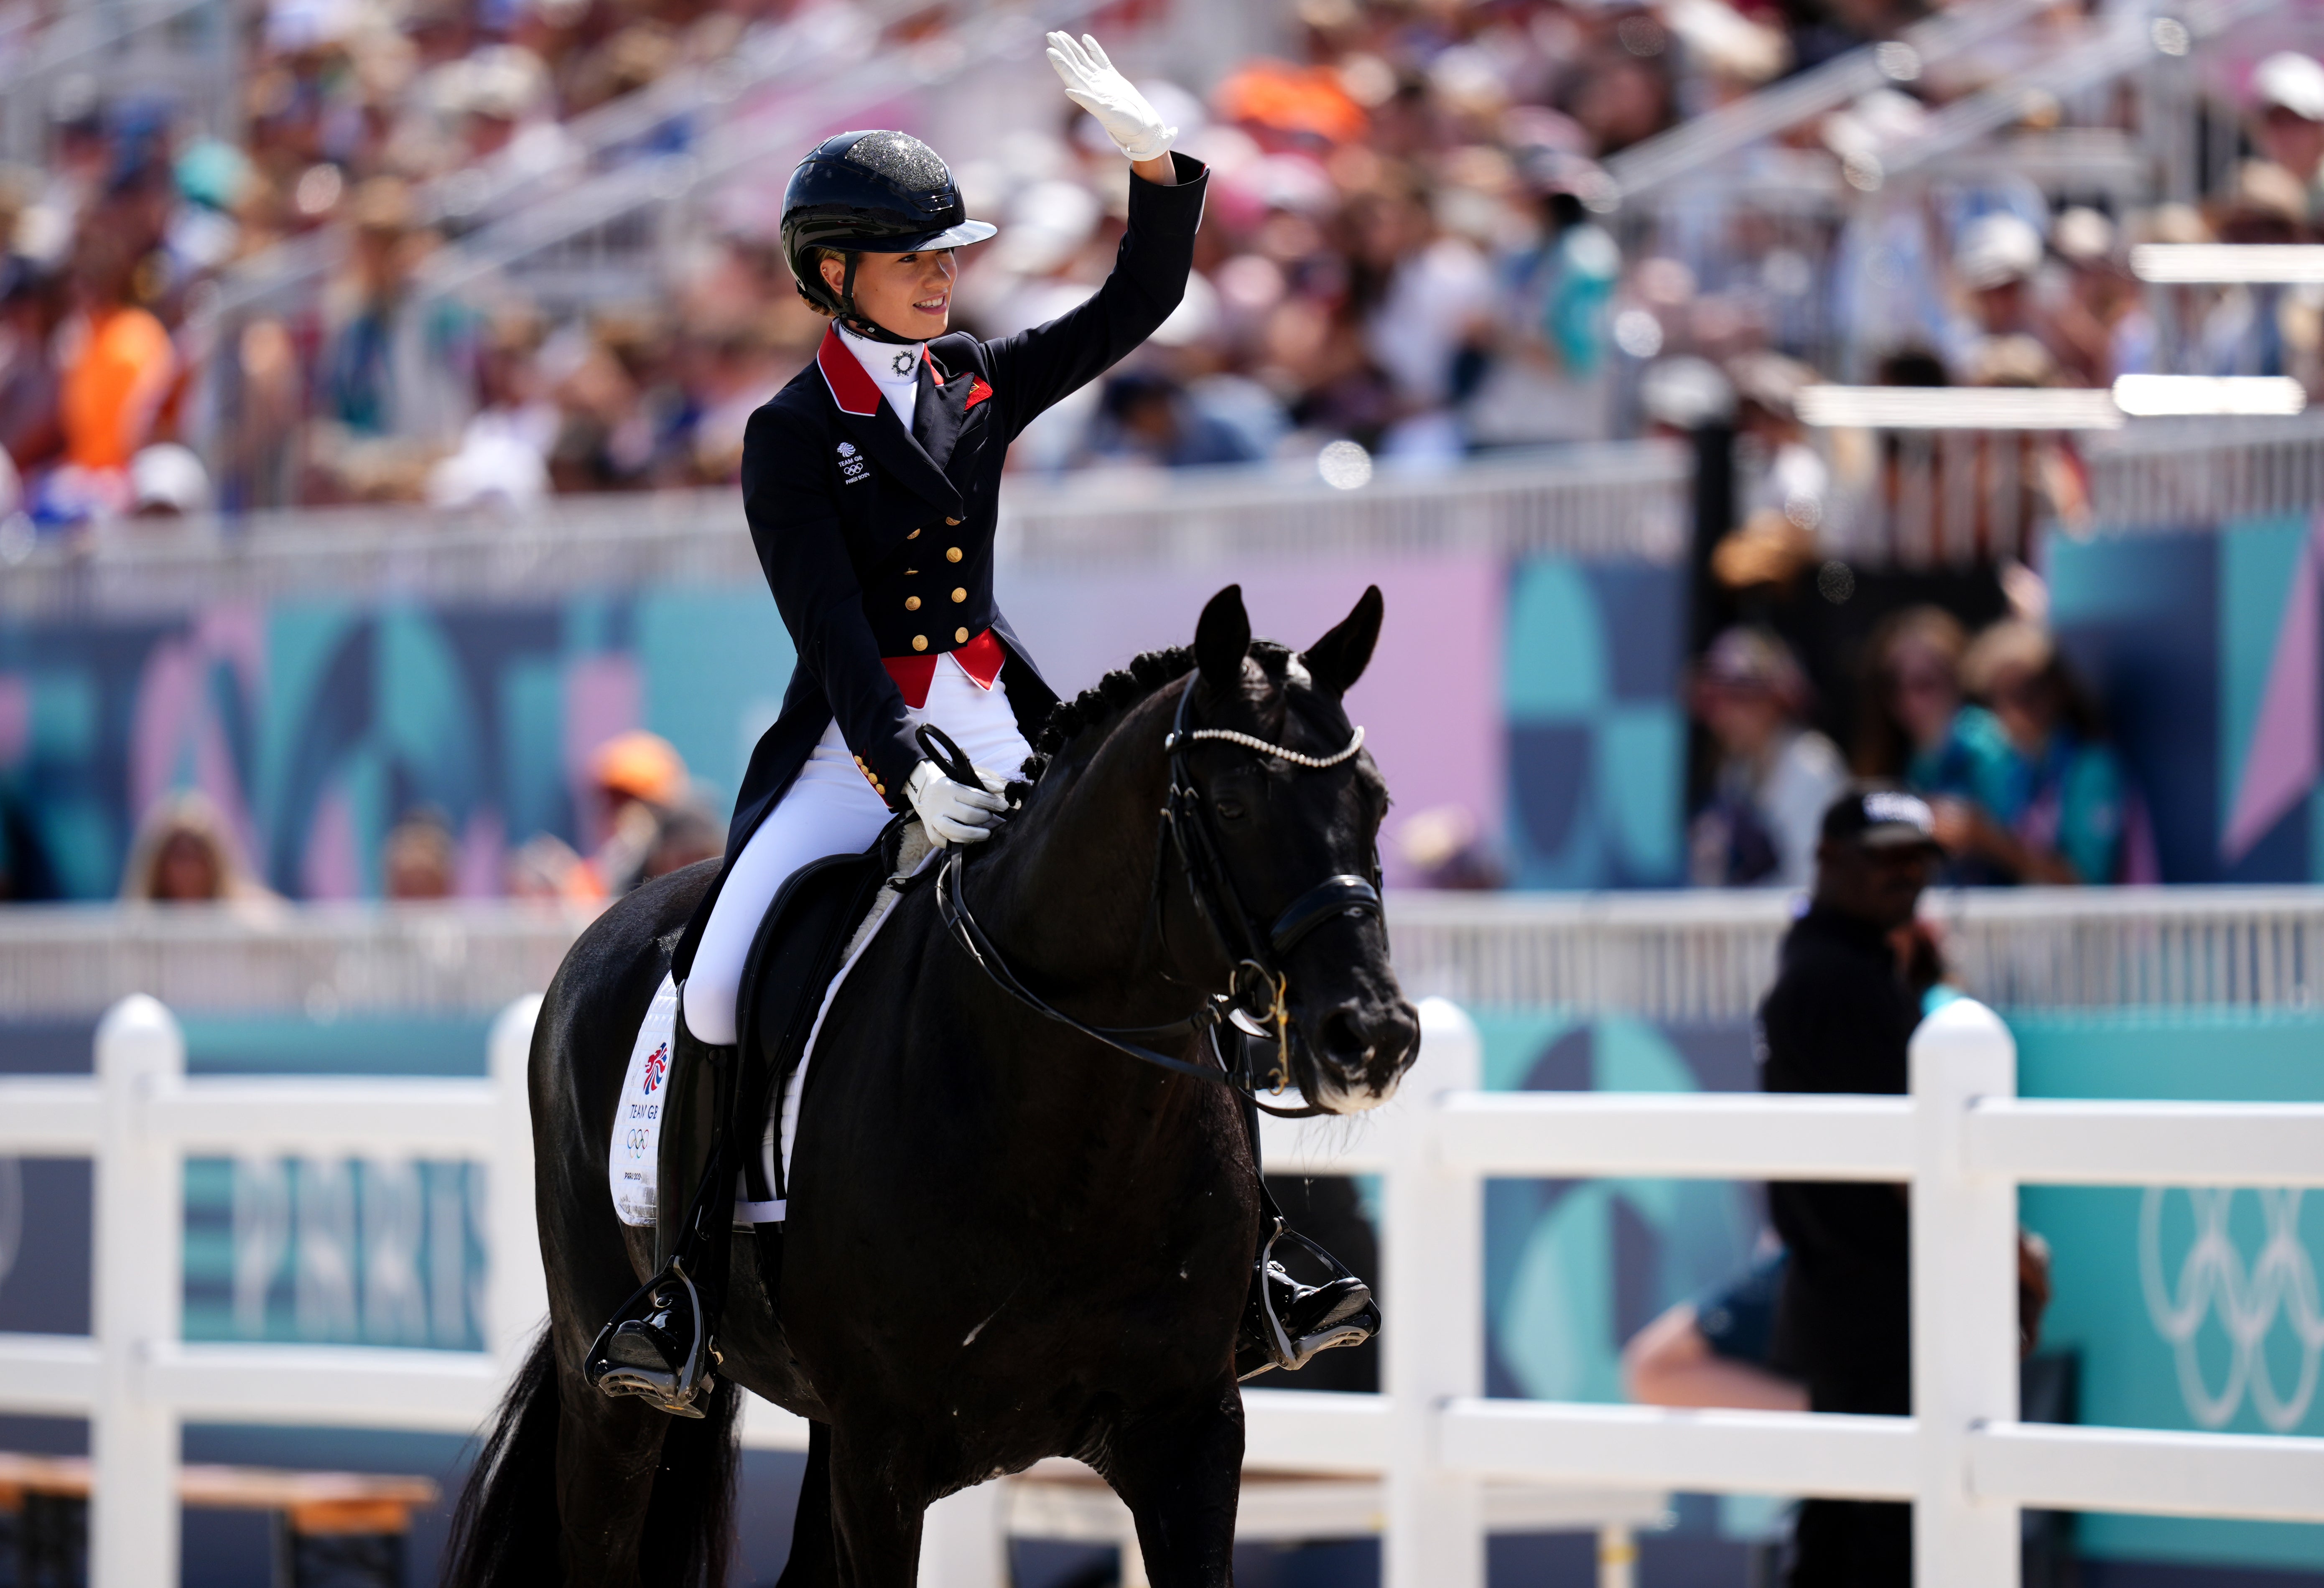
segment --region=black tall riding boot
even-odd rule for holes
[[[1318,1244],[1289,1227],[1261,1172],[1259,1186],[1261,1216],[1260,1241],[1234,1354],[1237,1380],[1246,1380],[1274,1368],[1297,1372],[1323,1350],[1361,1345],[1378,1335],[1382,1316],[1368,1285]],[[1286,1239],[1310,1251],[1335,1277],[1312,1287],[1296,1280],[1273,1255],[1277,1243]],[[1257,1106],[1246,1093],[1242,1111],[1254,1170],[1261,1167]],[[1245,1081],[1254,1070],[1247,1047],[1240,1055]]]
[[[608,1395],[636,1395],[673,1415],[700,1418],[698,1400],[711,1385],[710,1369],[716,1360],[714,1334],[724,1287],[733,1176],[722,1166],[720,1144],[731,1103],[738,1048],[700,1043],[679,1014],[658,1144],[656,1274],[619,1308],[593,1344],[584,1372],[589,1381]]]

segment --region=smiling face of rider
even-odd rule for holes
[[[855,307],[860,314],[885,330],[913,341],[924,341],[943,335],[947,329],[953,286],[957,269],[954,250],[945,249],[900,253],[860,253],[853,287]],[[845,267],[842,259],[826,256],[818,265],[824,279],[835,295],[844,290]]]

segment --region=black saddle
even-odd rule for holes
[[[906,821],[899,817],[861,854],[835,856],[811,862],[792,875],[770,902],[746,961],[738,1009],[741,1066],[729,1126],[730,1161],[739,1161],[744,1195],[752,1203],[767,1204],[788,1197],[779,1150],[774,1155],[772,1181],[758,1143],[805,1051],[808,1036],[849,942],[896,868]]]

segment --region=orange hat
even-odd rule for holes
[[[618,735],[600,745],[592,756],[590,769],[592,782],[608,791],[659,805],[673,804],[683,794],[689,780],[684,762],[669,741],[649,731],[633,730]]]

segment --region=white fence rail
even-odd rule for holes
[[[1251,1467],[1383,1478],[1387,1588],[1482,1588],[1489,1484],[1797,1493],[1915,1501],[1921,1583],[1950,1588],[2006,1588],[2016,1581],[2021,1506],[2324,1521],[2324,1440],[2017,1424],[2015,1192],[2017,1183],[2324,1186],[2324,1106],[2017,1100],[2012,1039],[1982,1005],[1960,1002],[1930,1019],[1912,1045],[1912,1095],[1904,1097],[1480,1093],[1476,1029],[1451,1003],[1424,1003],[1425,1054],[1396,1102],[1361,1119],[1267,1124],[1272,1168],[1384,1174],[1384,1290],[1396,1316],[1383,1341],[1384,1392],[1368,1397],[1258,1389],[1247,1394]],[[0,1409],[90,1418],[97,1481],[90,1535],[97,1588],[155,1588],[176,1581],[178,1431],[188,1418],[467,1430],[479,1423],[545,1306],[533,1228],[524,1073],[537,999],[519,1000],[495,1023],[487,1079],[230,1079],[186,1077],[182,1037],[166,1007],[141,995],[114,1007],[99,1029],[95,1077],[0,1079],[0,1153],[88,1154],[97,1164],[94,1334],[85,1338],[0,1335]],[[1845,1417],[1488,1400],[1482,1397],[1481,1182],[1487,1178],[1588,1175],[1903,1180],[1913,1185],[1914,1417]],[[183,1162],[189,1154],[269,1152],[484,1158],[490,1267],[483,1352],[187,1343],[180,1336]],[[958,1588],[991,1583],[1001,1507],[973,1501],[938,1508],[926,1583]],[[799,1448],[802,1425],[754,1400],[744,1430],[752,1445]]]
[[[173,1008],[202,1012],[306,1010],[316,1014],[484,1013],[546,985],[588,914],[543,906],[468,902],[456,905],[310,905],[254,915],[235,909],[31,905],[0,910],[0,1021],[93,1016],[131,992],[149,991]],[[1387,901],[1397,965],[1407,988],[1479,1008],[1546,1008],[1627,1014],[1673,1023],[1747,1022],[1769,983],[1795,902],[1776,891],[1608,894],[1434,894],[1398,889]],[[1949,961],[1970,994],[1998,1008],[2288,1009],[2324,1007],[2324,887],[1970,890],[1928,895],[1923,913],[1941,928]]]
[[[1963,1000],[1926,1021],[1912,1045],[1912,1095],[1903,1097],[1480,1093],[1474,1030],[1452,1005],[1430,1002],[1423,1058],[1397,1102],[1363,1122],[1267,1122],[1269,1167],[1320,1172],[1384,1171],[1383,1290],[1395,1317],[1385,1336],[1385,1395],[1369,1407],[1268,1407],[1269,1447],[1314,1460],[1378,1455],[1388,1464],[1388,1588],[1482,1588],[1478,1496],[1490,1479],[1914,1501],[1918,1582],[1941,1588],[2008,1588],[2019,1580],[2019,1510],[2025,1507],[2324,1521],[2324,1440],[2121,1429],[2036,1427],[2017,1423],[2015,1194],[2018,1183],[2324,1186],[2324,1106],[2030,1101],[2015,1098],[2015,1042],[1988,1009]],[[1477,1268],[1484,1178],[1599,1175],[1897,1180],[1912,1185],[1913,1417],[1861,1417],[1486,1400],[1476,1351],[1485,1331]]]

